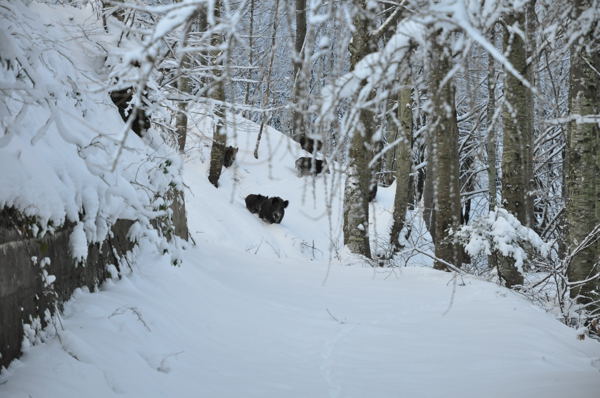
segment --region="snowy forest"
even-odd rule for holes
[[[600,397],[600,0],[0,0],[0,397],[366,397]]]

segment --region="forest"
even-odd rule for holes
[[[16,2],[0,0],[0,293],[0,396],[74,396],[88,390],[95,396],[199,396],[397,396],[595,396],[600,388],[600,45],[600,0],[44,0]],[[82,380],[54,377],[43,360],[52,356]],[[30,264],[39,294],[32,298],[19,267]],[[93,272],[90,280],[58,273]],[[33,376],[45,381],[44,387],[27,385]],[[126,220],[122,252],[118,227]],[[438,385],[426,377],[447,372]],[[154,372],[140,370],[133,356]],[[102,340],[107,353],[94,346]]]

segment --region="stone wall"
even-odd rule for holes
[[[12,360],[20,356],[24,333],[22,324],[31,322],[31,318],[39,318],[43,324],[45,310],[61,309],[63,301],[67,301],[76,288],[86,286],[93,292],[109,275],[106,265],[113,264],[118,268],[120,256],[132,249],[133,245],[126,237],[128,231],[133,222],[129,220],[119,220],[112,228],[113,236],[102,243],[89,245],[87,262],[78,266],[69,253],[69,238],[73,228],[73,224],[62,227],[53,234],[47,234],[42,239],[31,238],[25,227],[32,222],[12,209],[5,208],[0,210],[0,366],[7,367]],[[173,212],[172,217],[175,234],[186,239],[188,234],[185,213],[185,203],[176,200],[172,208]],[[52,289],[44,288],[42,269],[39,263],[46,256],[51,262],[43,268],[47,273],[56,277]],[[33,256],[38,261],[32,261]]]
[[[42,239],[29,238],[25,232],[18,230],[23,221],[12,209],[5,209],[0,212],[0,354],[0,366],[6,366],[21,354],[21,345],[23,338],[23,323],[31,323],[32,318],[44,319],[44,313],[47,309],[54,310],[55,304],[59,306],[68,299],[76,288],[86,286],[92,291],[109,276],[106,265],[110,264],[119,265],[117,257],[132,249],[132,244],[125,238],[132,222],[127,220],[119,220],[112,229],[114,236],[101,244],[93,244],[88,247],[89,253],[87,260],[84,264],[77,265],[69,253],[69,237],[74,225],[68,225],[52,234],[48,234]],[[45,288],[42,277],[42,269],[39,263],[45,257],[50,258],[50,263],[44,267],[48,274],[57,276],[52,289]],[[32,261],[33,256],[38,260]]]

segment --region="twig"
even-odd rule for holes
[[[333,320],[340,324],[345,324],[345,321],[342,321],[340,320],[332,314],[328,308],[326,308],[327,313],[328,313]]]

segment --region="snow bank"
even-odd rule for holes
[[[592,340],[578,341],[575,330],[568,328],[508,289],[468,277],[453,282],[450,274],[419,266],[375,273],[369,268],[334,265],[326,285],[322,285],[326,263],[303,260],[256,255],[235,247],[199,241],[198,246],[185,252],[183,266],[174,268],[150,250],[141,250],[132,274],[117,282],[105,284],[101,292],[93,294],[81,291],[66,306],[60,338],[32,348],[0,377],[0,397],[49,397],[240,397],[424,397],[595,398],[600,387],[600,344]]]
[[[116,39],[105,32],[100,21],[90,6],[78,8],[64,6],[56,7],[41,4],[1,1],[0,6],[0,111],[2,130],[0,141],[0,207],[13,207],[28,216],[34,216],[41,234],[67,222],[79,223],[74,234],[73,255],[80,258],[86,255],[83,244],[103,241],[118,218],[139,219],[146,228],[151,228],[149,220],[162,214],[155,202],[171,185],[178,184],[181,162],[151,131],[146,142],[124,129],[124,124],[108,95],[108,71],[104,62]],[[118,162],[113,167],[125,133],[129,134]]]

